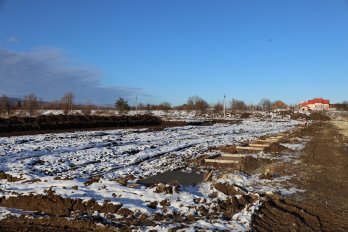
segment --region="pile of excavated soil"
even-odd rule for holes
[[[259,158],[255,158],[251,156],[247,156],[242,159],[240,163],[240,170],[245,172],[248,173],[252,173],[263,166],[272,162],[271,160]]]
[[[98,232],[124,231],[131,231],[131,229],[122,225],[118,226],[101,226],[96,218],[74,219],[70,219],[58,217],[27,218],[23,217],[10,217],[1,221],[0,226],[0,231],[13,232],[29,231],[42,232]]]
[[[109,213],[113,214],[118,212],[122,205],[115,205],[111,203],[106,202],[102,205],[100,205],[94,200],[84,202],[80,199],[63,198],[50,192],[49,194],[45,195],[28,195],[15,197],[13,196],[6,198],[4,197],[0,198],[0,206],[10,208],[14,208],[21,209],[27,211],[33,211],[45,213],[50,215],[59,216],[70,216],[72,212],[76,211],[81,213],[88,212],[92,212],[97,211],[101,213]]]
[[[0,134],[6,134],[14,132],[33,131],[40,131],[61,130],[74,129],[97,128],[104,128],[115,127],[119,128],[139,126],[144,126],[161,125],[161,119],[155,116],[149,115],[121,116],[103,116],[89,115],[91,116],[83,115],[41,115],[36,117],[18,117],[14,116],[9,118],[0,118]]]
[[[216,183],[214,186],[215,189],[229,196],[231,196],[243,194],[243,191],[239,190],[241,189],[233,185],[226,183]]]
[[[154,213],[150,215],[138,213],[136,213],[120,205],[116,205],[106,202],[102,206],[92,199],[83,203],[81,199],[75,199],[63,198],[54,194],[51,190],[47,195],[32,195],[4,198],[0,198],[0,206],[4,207],[20,209],[27,211],[32,211],[32,219],[24,216],[16,217],[10,216],[1,221],[0,231],[86,231],[124,231],[137,230],[145,226],[152,226],[163,222],[175,224],[179,226],[195,223],[200,220],[211,219],[218,219],[231,220],[233,215],[239,212],[248,205],[252,204],[257,200],[256,196],[246,194],[242,191],[230,186],[222,184],[217,184],[215,192],[208,197],[214,199],[216,203],[214,206],[206,205],[207,198],[195,198],[191,204],[196,213],[187,215],[182,215],[175,212],[171,213]],[[160,205],[163,212],[166,212],[166,207],[170,207],[170,200],[148,202],[148,207],[152,209],[157,209]],[[172,186],[158,185],[157,188],[158,192],[164,191],[169,195],[180,190]],[[224,199],[217,198],[217,191],[227,192],[228,196]],[[96,215],[94,211],[105,214],[109,221]],[[241,195],[236,198],[236,194]]]
[[[289,152],[292,150],[288,148],[279,144],[280,143],[273,143],[271,144],[267,147],[264,148],[264,152],[267,153],[278,153]]]

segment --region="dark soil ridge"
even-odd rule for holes
[[[6,121],[5,125],[1,125],[1,120],[5,120],[0,118],[0,137],[16,136],[27,135],[32,135],[52,133],[62,133],[82,131],[91,131],[123,129],[125,128],[130,129],[150,129],[147,131],[160,131],[166,128],[177,127],[181,127],[191,125],[190,122],[182,121],[164,121],[159,118],[152,116],[156,118],[154,122],[150,121],[142,122],[141,120],[138,124],[130,123],[115,123],[111,125],[99,125],[97,122],[92,125],[94,126],[85,126],[85,124],[80,124],[77,121],[77,126],[73,127],[69,127],[65,125],[53,124],[52,128],[45,129],[44,127],[37,128],[35,123],[29,124],[25,126],[17,125],[13,125],[14,129],[11,130],[10,121]],[[219,123],[237,124],[241,122],[240,120],[213,120],[211,121],[197,123],[199,124],[195,126],[210,126]],[[99,116],[97,117],[111,118],[107,116]],[[2,127],[7,128],[7,131],[1,129]],[[123,116],[126,117],[135,117],[133,116]],[[10,117],[13,118],[19,118],[17,117]],[[111,117],[117,117],[116,115]]]
[[[264,152],[267,153],[278,153],[291,152],[292,150],[284,146],[279,144],[280,143],[271,143],[269,146],[264,148]]]
[[[4,118],[0,118],[0,135],[18,132],[41,131],[47,131],[64,130],[75,129],[98,128],[106,128],[113,127],[122,128],[138,126],[148,126],[161,125],[161,119],[157,117],[152,115],[116,116],[98,116],[76,115],[43,115],[36,117],[18,117],[14,116],[6,119]]]
[[[272,231],[348,231],[348,222],[346,219],[348,215],[343,214],[337,215],[337,213],[333,213],[329,208],[324,208],[297,202],[287,198],[278,198],[276,197],[266,200],[256,213],[253,214],[252,219],[252,230],[261,232]]]
[[[179,225],[188,225],[204,219],[217,219],[221,218],[227,221],[232,220],[232,215],[240,211],[249,205],[254,203],[256,199],[255,196],[244,194],[240,197],[236,197],[235,194],[240,192],[230,192],[230,186],[221,186],[218,189],[229,194],[227,198],[223,200],[217,198],[217,192],[208,197],[215,199],[216,205],[212,206],[208,204],[205,198],[195,198],[190,207],[196,209],[196,213],[192,215],[182,215],[175,212],[172,214],[166,214],[166,207],[170,207],[170,202],[166,200],[159,202],[149,202],[148,207],[154,209],[161,206],[163,213],[155,213],[150,215],[134,212],[126,208],[122,208],[122,205],[115,205],[109,202],[99,205],[94,199],[83,203],[81,199],[73,199],[65,198],[55,195],[53,191],[48,190],[46,195],[33,195],[4,198],[0,198],[0,206],[4,207],[21,209],[27,211],[39,212],[39,214],[35,213],[32,215],[39,215],[42,217],[27,218],[23,216],[18,217],[10,216],[0,221],[0,231],[129,231],[135,228],[142,228],[150,225],[154,225],[164,223],[174,223]],[[106,215],[107,220],[101,217],[91,216],[95,210]],[[115,214],[121,215],[121,218],[115,217]],[[171,194],[176,190],[172,190],[167,194]],[[98,226],[103,224],[105,227]]]
[[[101,213],[112,214],[117,213],[121,209],[122,205],[118,204],[116,205],[105,201],[103,205],[99,205],[96,201],[92,199],[88,201],[84,202],[80,199],[63,198],[50,192],[46,195],[28,195],[15,197],[13,196],[6,198],[4,197],[0,198],[0,206],[10,208],[14,208],[23,210],[28,211],[34,211],[56,216],[70,216],[74,211],[82,213],[87,212],[92,212],[96,211]]]
[[[58,217],[29,218],[21,217],[8,217],[1,221],[0,228],[0,232],[27,232],[31,231],[40,232],[95,232],[128,231],[132,231],[127,227],[120,225],[115,228],[115,226],[107,226],[98,224],[98,220],[92,220],[91,218],[81,219],[70,219]]]

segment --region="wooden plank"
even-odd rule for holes
[[[261,151],[264,149],[261,147],[249,147],[237,146],[236,149],[239,150],[246,150],[257,151]]]
[[[141,186],[142,185],[135,183],[131,183],[133,184],[128,184],[127,187],[132,188],[137,188]]]
[[[205,162],[208,163],[214,163],[229,164],[238,164],[239,162],[240,161],[232,160],[216,159],[205,159]]]
[[[284,135],[279,135],[275,136],[269,137],[269,139],[280,139],[284,137]]]
[[[269,144],[263,144],[251,143],[250,142],[249,147],[261,147],[262,148],[269,147]]]
[[[265,139],[264,140],[262,139],[256,139],[250,142],[254,143],[269,144],[273,142],[274,141],[269,141]]]
[[[209,180],[212,175],[212,171],[213,173],[212,169],[206,176],[203,181],[206,182]]]
[[[257,139],[252,142],[261,143],[268,144],[273,143],[279,141],[279,139]]]
[[[225,153],[220,154],[223,156],[221,157],[229,157],[242,158],[247,156],[244,154],[240,154],[236,153],[238,154]]]

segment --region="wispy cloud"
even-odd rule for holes
[[[96,103],[108,104],[114,102],[116,98],[120,97],[131,98],[136,95],[145,94],[143,90],[139,88],[109,86],[102,86],[101,77],[101,72],[97,69],[86,66],[73,64],[67,59],[62,50],[56,49],[44,49],[27,52],[16,52],[0,48],[0,94],[5,94],[11,96],[20,97],[30,93],[34,93],[43,98],[49,100],[58,99],[67,91],[71,91],[75,93],[77,101],[84,102],[89,99]]]
[[[16,43],[20,42],[20,39],[19,38],[15,36],[12,36],[8,38],[7,41],[9,43]]]

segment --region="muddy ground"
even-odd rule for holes
[[[264,178],[272,179],[272,174],[291,175],[296,177],[289,181],[299,189],[306,190],[286,197],[276,194],[262,196],[262,205],[252,217],[252,231],[348,231],[348,137],[343,136],[342,128],[338,129],[331,121],[320,121],[312,124],[299,131],[294,132],[288,136],[284,142],[299,138],[306,138],[308,141],[300,157],[300,162],[281,165],[276,167],[269,161],[254,160],[246,163],[255,165],[243,165],[250,168],[244,172],[255,173],[270,169],[270,173],[265,173]],[[213,213],[209,212],[205,206],[197,207],[197,215],[134,215],[132,211],[128,210],[120,205],[113,206],[106,203],[102,206],[96,205],[94,201],[83,203],[79,200],[65,199],[57,196],[50,192],[41,196],[23,196],[19,200],[14,198],[0,199],[0,206],[19,208],[25,210],[38,212],[35,218],[19,217],[9,217],[0,222],[0,231],[129,231],[131,226],[153,225],[154,221],[191,223],[201,219],[215,217],[229,219],[230,214],[241,210],[247,204],[256,200],[241,189],[221,184],[215,184],[215,189],[229,196],[227,200],[219,201],[218,205]],[[101,218],[89,216],[85,213],[94,211],[109,214],[113,224],[101,227],[99,222],[105,225]],[[174,187],[158,185],[158,191],[165,191],[169,194],[174,191],[180,191]],[[167,202],[151,202],[148,207],[156,207],[160,204],[166,206]],[[274,146],[269,152],[278,153],[282,151],[279,146]],[[116,214],[123,217],[120,219],[111,218]],[[12,179],[7,174],[2,174],[3,178]],[[239,200],[234,196],[239,194],[244,195]],[[205,199],[197,199],[201,202]],[[66,216],[72,218],[67,220]],[[211,198],[217,197],[212,195]]]
[[[298,164],[295,164],[286,171],[290,174],[297,176],[292,180],[297,187],[307,191],[291,195],[288,197],[275,196],[267,199],[263,205],[253,217],[253,229],[256,231],[348,231],[348,138],[343,136],[338,128],[332,122],[320,122],[307,127],[299,133],[292,136],[308,136],[310,139],[305,148]]]
[[[139,115],[127,116],[128,115],[113,116],[80,115],[41,115],[36,117],[20,117],[14,116],[7,118],[0,118],[0,135],[5,136],[16,134],[16,135],[27,134],[25,133],[36,132],[61,131],[75,129],[106,128],[114,127],[115,128],[123,128],[141,126],[154,126],[161,125],[161,118],[151,115]]]
[[[9,118],[0,118],[0,137],[18,136],[25,135],[33,135],[51,133],[65,133],[81,131],[90,131],[111,130],[128,128],[129,129],[147,129],[157,131],[172,127],[193,126],[207,126],[219,123],[226,123],[233,124],[240,123],[240,120],[218,120],[196,121],[189,122],[183,121],[168,121],[162,120],[158,117],[151,115],[119,116],[102,116],[70,115],[42,115],[37,117],[18,117],[14,116]]]

